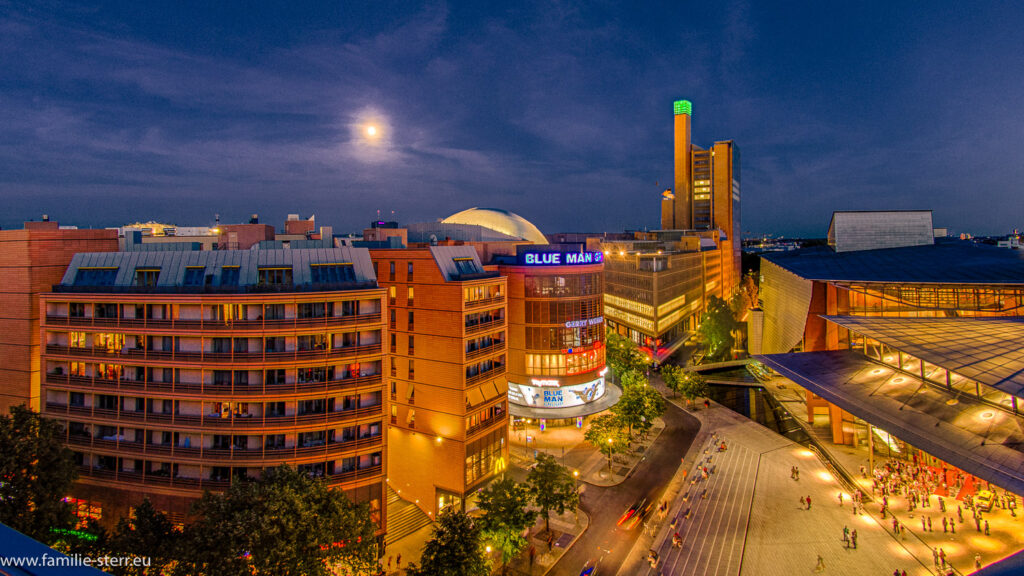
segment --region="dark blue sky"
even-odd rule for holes
[[[834,209],[932,208],[936,224],[977,233],[1003,233],[1024,222],[1024,7],[1014,2],[747,2],[544,2],[423,4],[384,1],[247,3],[203,2],[58,3],[0,1],[0,225],[7,228],[45,212],[69,224],[106,226],[151,219],[186,225],[207,225],[218,212],[224,221],[244,221],[252,211],[278,226],[289,211],[310,215],[340,231],[359,230],[381,210],[403,221],[431,220],[475,205],[512,209],[547,231],[593,231],[657,225],[659,193],[672,178],[672,100],[692,99],[694,141],[701,145],[732,138],[742,150],[743,231],[821,236]],[[380,127],[381,139],[370,143],[361,132],[369,122]]]

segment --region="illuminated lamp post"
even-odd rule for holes
[[[575,508],[575,522],[578,527],[579,524],[579,519],[578,515],[579,509],[579,484],[578,486],[579,470],[573,470],[574,484],[574,490],[577,496]]]

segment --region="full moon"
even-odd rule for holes
[[[366,134],[369,136],[375,136],[377,133],[377,129],[376,127],[371,125],[366,128]]]

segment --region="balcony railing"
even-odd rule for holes
[[[270,429],[301,427],[310,427],[355,421],[364,418],[375,416],[383,416],[383,405],[301,415],[296,414],[280,416],[256,416],[236,415],[224,417],[217,414],[179,414],[124,410],[118,411],[98,410],[91,407],[66,405],[48,402],[45,406],[45,415],[52,417],[56,416],[75,417],[110,425],[119,424],[136,425],[146,423],[159,424],[163,426],[184,427],[188,429],[223,430]]]
[[[349,346],[308,350],[238,352],[188,351],[167,351],[126,348],[119,351],[105,348],[83,347],[73,347],[57,345],[46,345],[46,355],[60,356],[98,358],[108,361],[119,362],[155,361],[160,362],[190,362],[220,364],[303,362],[345,359],[371,355],[378,355],[382,353],[381,343],[358,346]]]
[[[505,294],[499,295],[477,300],[464,301],[464,309],[475,309],[489,306],[505,302]]]
[[[499,365],[493,367],[489,370],[478,373],[478,374],[466,377],[466,384],[469,385],[477,383],[500,375],[505,373],[506,369],[505,365]]]
[[[78,466],[79,479],[95,479],[146,485],[159,485],[198,491],[204,490],[217,491],[223,491],[229,488],[231,481],[218,479],[182,477],[175,477],[157,472],[151,473],[121,471],[83,466]],[[377,465],[361,469],[321,476],[328,484],[335,485],[362,479],[369,479],[382,475],[382,465]]]
[[[506,344],[505,340],[500,342],[496,342],[488,346],[487,346],[466,352],[465,358],[467,361],[506,350]]]
[[[502,413],[491,417],[478,423],[478,424],[467,429],[466,433],[467,437],[474,435],[496,425],[496,424],[506,422],[508,418],[506,413]]]
[[[74,317],[51,315],[46,315],[46,325],[56,327],[64,326],[73,327],[94,327],[108,329],[146,329],[192,331],[250,330],[263,331],[267,330],[282,331],[299,329],[328,328],[368,324],[381,324],[383,320],[380,312],[362,314],[309,318],[221,320],[203,319],[157,319]]]
[[[477,334],[498,328],[505,325],[505,318],[499,318],[488,321],[465,326],[465,335]]]
[[[108,379],[62,374],[46,374],[46,385],[101,392],[156,393],[174,396],[174,395],[227,397],[244,396],[247,400],[256,397],[273,397],[303,394],[332,393],[366,387],[381,386],[383,375],[377,374],[352,378],[300,383],[296,382],[284,384],[236,384],[147,382],[143,381],[122,379]]]
[[[76,449],[89,449],[90,452],[128,457],[154,457],[169,458],[178,462],[198,460],[215,463],[227,461],[234,462],[263,462],[272,464],[299,459],[339,457],[352,452],[381,445],[383,441],[382,435],[345,441],[326,442],[316,446],[299,446],[276,448],[259,448],[251,449],[200,447],[173,445],[147,444],[143,442],[94,438],[87,435],[69,435],[66,441],[68,445]]]

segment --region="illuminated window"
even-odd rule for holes
[[[143,287],[155,287],[159,278],[160,270],[159,268],[137,268],[135,272],[136,282],[136,286]]]
[[[414,288],[411,286],[409,286],[408,289],[407,302],[408,307],[412,307],[414,303]]]
[[[86,348],[86,333],[82,332],[69,332],[69,346],[75,348]]]

